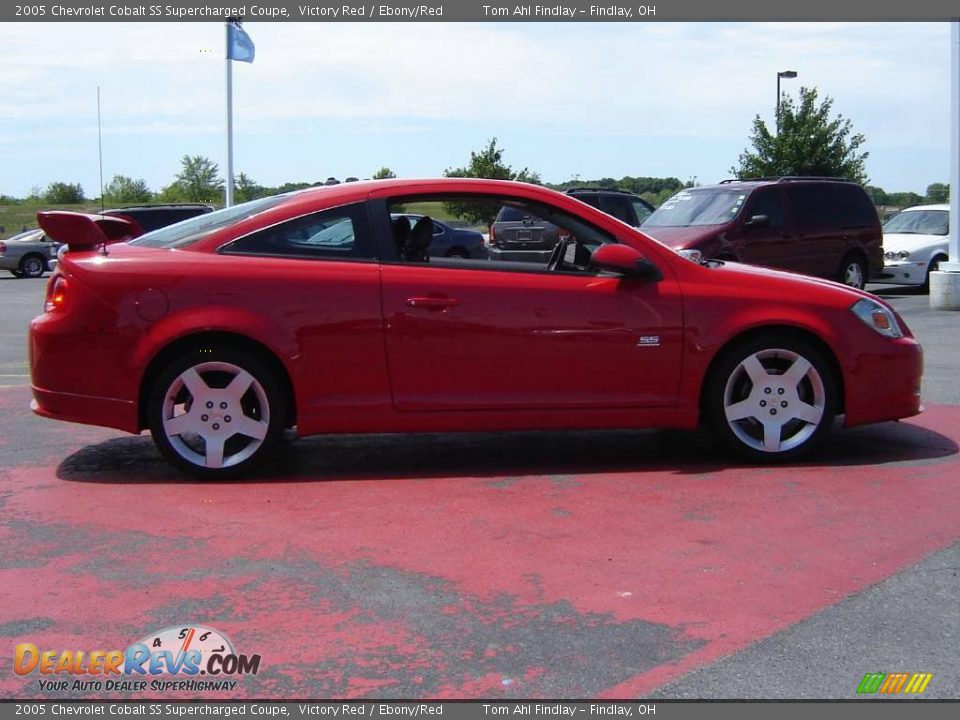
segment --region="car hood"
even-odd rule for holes
[[[738,285],[759,287],[776,283],[777,292],[785,295],[789,294],[798,299],[803,298],[806,291],[816,288],[822,293],[822,289],[829,289],[839,303],[848,301],[852,304],[862,298],[867,298],[887,305],[885,301],[866,291],[856,289],[839,282],[785,271],[727,261],[723,262],[715,261],[719,264],[712,269],[726,280]]]
[[[640,231],[673,249],[684,249],[688,244],[698,241],[707,236],[715,235],[722,226],[714,225],[700,226],[657,227],[641,226]]]
[[[907,234],[891,233],[883,235],[883,248],[885,252],[915,251],[922,248],[940,245],[946,247],[948,240],[948,236],[923,234]]]

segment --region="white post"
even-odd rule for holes
[[[227,144],[226,178],[225,207],[233,206],[234,192],[233,159],[233,152],[232,148],[233,138],[232,105],[232,60],[228,58],[230,37],[229,32],[229,21],[225,24],[226,90],[226,110]]]
[[[940,264],[940,272],[931,272],[930,283],[930,304],[932,308],[948,310],[960,310],[960,19],[951,21],[951,84],[950,163],[950,207],[948,248],[949,262]]]

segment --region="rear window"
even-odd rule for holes
[[[528,211],[522,209],[509,206],[504,206],[499,212],[496,219],[496,222],[508,222],[521,221],[532,217]]]
[[[292,194],[288,193],[259,199],[195,217],[145,234],[131,241],[129,244],[155,248],[177,248],[189,245],[217,231],[285,202]]]
[[[135,209],[107,211],[103,214],[115,217],[129,218],[138,223],[146,233],[212,211],[204,208],[146,208],[144,209]]]

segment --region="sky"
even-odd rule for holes
[[[705,185],[728,177],[746,147],[755,114],[772,124],[778,70],[796,70],[798,78],[782,80],[781,90],[796,98],[801,87],[815,87],[866,139],[868,182],[889,191],[924,191],[930,183],[949,181],[950,28],[948,23],[502,23],[248,23],[244,26],[257,48],[253,64],[233,62],[234,168],[264,185],[370,176],[385,165],[401,177],[432,177],[465,163],[494,136],[508,164],[538,172],[545,182],[630,176],[675,177]],[[144,180],[155,191],[173,181],[184,155],[203,155],[226,167],[224,24],[220,23],[0,23],[0,195],[23,197],[53,182],[80,183],[88,197],[99,197],[97,91],[100,87],[103,172],[106,183],[117,174]]]

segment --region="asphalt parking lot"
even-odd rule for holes
[[[45,282],[1,277],[0,284],[0,695],[7,698],[159,696],[154,693],[49,691],[10,670],[15,645],[29,641],[42,649],[120,649],[162,628],[199,623],[223,631],[240,651],[263,656],[259,674],[242,676],[232,692],[165,694],[161,697],[354,698],[853,698],[866,672],[930,672],[934,676],[923,697],[960,699],[960,381],[960,313],[930,311],[927,298],[913,290],[871,286],[896,306],[925,348],[924,414],[906,421],[837,431],[824,451],[805,464],[753,468],[730,463],[700,434],[653,431],[342,437],[291,440],[279,464],[247,482],[199,483],[180,476],[162,461],[149,438],[45,420],[31,415],[25,327],[40,310]]]

